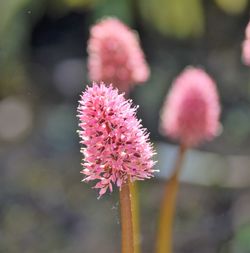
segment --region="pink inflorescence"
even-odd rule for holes
[[[102,20],[91,28],[90,33],[90,38],[88,42],[88,51],[89,55],[88,62],[89,78],[94,81],[103,81],[107,83],[111,83],[117,87],[121,91],[128,92],[132,85],[145,82],[149,76],[149,68],[145,60],[144,54],[140,47],[139,40],[137,34],[116,18],[107,18]]]
[[[249,66],[250,66],[250,22],[249,22],[246,28],[245,35],[245,39],[242,44],[242,59],[245,64]]]
[[[192,67],[188,67],[178,76],[174,82],[164,105],[161,117],[162,117],[161,127],[164,134],[174,139],[178,139],[183,144],[190,147],[198,144],[203,141],[212,139],[217,135],[220,124],[219,125],[220,108],[219,99],[216,86],[214,82],[204,70]]]
[[[108,189],[112,192],[114,184],[120,187],[125,183],[129,181],[142,180],[152,177],[154,161],[152,160],[153,152],[152,146],[148,139],[148,135],[138,119],[136,117],[136,108],[132,106],[132,100],[125,100],[123,94],[118,94],[118,90],[110,86],[106,86],[103,82],[99,85],[94,83],[92,87],[88,87],[81,97],[78,108],[78,115],[80,122],[81,131],[79,133],[81,140],[81,144],[86,146],[80,150],[84,156],[84,160],[82,172],[86,177],[82,180],[86,182],[96,180],[98,181],[94,187],[100,189],[100,196],[104,194]]]

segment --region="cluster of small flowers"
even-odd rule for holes
[[[90,80],[99,82],[102,81],[106,83],[111,83],[121,91],[128,92],[133,85],[147,81],[150,73],[149,68],[145,60],[144,54],[139,45],[139,38],[135,32],[130,29],[117,19],[115,18],[107,18],[102,20],[91,28],[90,33],[90,38],[88,42],[88,51],[89,55],[88,60],[88,67]]]
[[[212,139],[217,135],[220,124],[219,125],[220,108],[219,99],[215,83],[208,75],[206,72],[201,69],[192,67],[188,67],[176,78],[164,104],[161,117],[162,119],[161,127],[164,134],[174,139],[178,139],[184,145],[191,147],[196,145],[203,141]]]
[[[113,185],[120,187],[124,183],[129,181],[141,180],[152,177],[154,170],[152,169],[154,164],[152,157],[154,153],[151,145],[148,139],[148,134],[135,115],[136,111],[136,107],[132,107],[131,100],[125,100],[123,94],[118,94],[118,90],[101,82],[101,84],[94,84],[85,91],[82,95],[78,109],[81,131],[79,131],[81,142],[86,147],[81,150],[84,156],[83,170],[82,173],[86,176],[83,181],[99,180],[94,187],[100,189],[100,196],[104,194],[109,189],[112,193]]]

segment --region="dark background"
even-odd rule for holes
[[[86,67],[86,47],[89,34],[89,27],[101,17],[109,15],[116,16],[138,31],[145,54],[151,69],[151,78],[145,85],[137,86],[131,94],[135,104],[139,104],[138,116],[143,119],[143,125],[149,129],[151,138],[159,154],[156,158],[160,170],[155,179],[139,184],[140,192],[143,253],[152,252],[159,206],[163,185],[175,157],[175,145],[161,135],[158,130],[160,108],[173,79],[188,65],[202,66],[217,82],[223,108],[221,118],[223,132],[218,138],[197,148],[189,153],[184,167],[175,226],[175,252],[186,253],[196,252],[205,253],[250,253],[250,245],[250,74],[249,68],[241,63],[241,44],[244,38],[244,31],[249,19],[249,1],[245,0],[187,0],[9,0],[0,0],[0,253],[40,253],[44,252],[55,253],[98,253],[119,252],[120,229],[117,191],[97,200],[98,194],[88,185],[80,182],[81,158],[78,145],[76,110],[79,94],[89,82]]]

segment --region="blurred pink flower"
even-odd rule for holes
[[[245,33],[245,39],[242,44],[242,60],[246,66],[247,65],[250,66],[250,22],[249,22],[246,28]]]
[[[104,82],[99,85],[94,83],[92,87],[88,87],[83,93],[79,102],[78,110],[81,130],[79,133],[81,140],[81,144],[86,146],[80,150],[84,156],[84,163],[82,164],[84,168],[81,173],[85,175],[84,181],[98,180],[94,188],[100,189],[100,196],[104,194],[108,189],[111,193],[114,185],[120,186],[128,181],[143,180],[152,177],[154,161],[152,160],[153,152],[152,146],[148,139],[148,135],[138,119],[136,117],[136,107],[132,107],[132,101],[124,98],[123,94],[118,94],[118,90],[110,86],[105,86]]]
[[[192,67],[188,67],[179,75],[173,83],[164,105],[161,117],[162,117],[161,127],[164,134],[174,139],[178,139],[183,144],[190,147],[198,144],[203,141],[213,139],[217,134],[220,126],[219,122],[220,108],[219,99],[216,86],[214,82],[204,70]]]
[[[147,81],[150,73],[149,68],[145,60],[144,53],[140,47],[138,35],[128,27],[116,18],[107,18],[102,20],[91,28],[90,33],[90,38],[88,42],[88,51],[89,55],[88,62],[89,78],[93,81],[103,81],[107,83],[111,83],[121,91],[128,92],[133,85]]]
[[[250,66],[250,39],[247,39],[243,41],[242,46],[242,61],[243,61],[245,65]]]

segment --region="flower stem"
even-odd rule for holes
[[[125,183],[127,184],[122,185],[120,192],[120,203],[121,223],[121,253],[134,253],[134,249],[133,226],[132,216],[131,197],[129,183]]]
[[[131,203],[132,220],[133,228],[133,235],[134,249],[134,253],[139,253],[141,252],[140,245],[140,227],[139,212],[139,208],[138,185],[136,181],[132,183],[129,183]],[[128,100],[130,95],[131,90],[131,86],[128,86],[126,92],[125,91],[125,96]],[[132,4],[133,3],[135,2],[132,0]]]
[[[141,252],[140,247],[140,229],[139,210],[139,206],[138,185],[136,181],[134,182],[129,184],[131,195],[132,216],[133,227],[134,241],[134,253],[139,253]]]
[[[183,162],[186,150],[186,148],[184,145],[180,145],[179,147],[177,159],[175,165],[173,174],[170,178],[166,184],[161,207],[160,212],[156,245],[156,253],[173,253],[172,247],[172,243],[173,223],[175,214],[176,204],[176,198],[179,186],[179,175]]]

